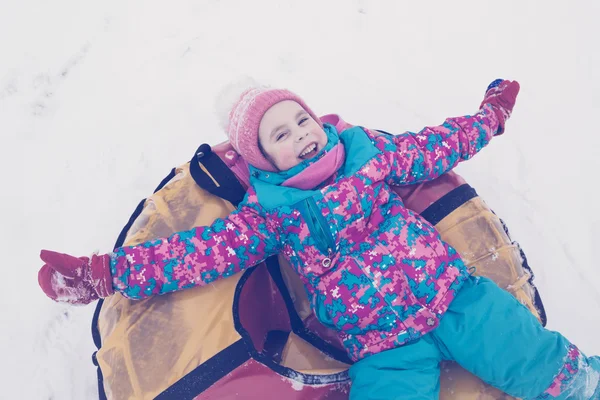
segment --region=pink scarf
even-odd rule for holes
[[[314,188],[321,184],[328,178],[332,176],[342,165],[345,159],[345,149],[342,143],[340,142],[318,160],[313,163],[297,174],[283,182],[281,185],[287,187],[291,187],[303,190],[309,190]]]

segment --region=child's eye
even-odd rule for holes
[[[303,119],[302,117],[298,123],[300,125],[302,125],[308,121],[308,118],[307,117],[303,117]]]
[[[287,134],[287,131],[286,131],[279,133],[276,137],[276,142],[278,142],[284,138]]]

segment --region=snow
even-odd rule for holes
[[[217,143],[225,139],[214,111],[215,98],[224,84],[243,75],[297,91],[318,114],[336,112],[352,123],[395,132],[441,123],[446,117],[475,112],[488,83],[498,77],[520,80],[522,90],[505,134],[458,170],[507,223],[528,256],[549,317],[549,328],[561,331],[588,354],[600,354],[600,274],[596,260],[600,233],[596,191],[600,137],[596,124],[600,109],[600,54],[598,50],[600,3],[593,0],[571,2],[531,0],[427,2],[388,0],[306,0],[301,2],[225,0],[163,2],[155,1],[4,0],[0,20],[0,155],[3,189],[0,199],[4,213],[0,230],[4,283],[0,292],[0,370],[3,398],[92,399],[96,396],[96,373],[90,357],[94,348],[89,330],[94,306],[74,307],[50,302],[38,287],[39,249],[46,248],[78,255],[109,251],[137,202],[150,193],[171,168],[188,160],[201,142]]]
[[[89,290],[86,291],[85,287],[79,286],[75,287],[68,282],[66,277],[60,274],[54,274],[51,279],[51,285],[52,289],[57,295],[57,301],[64,302],[75,303],[79,300],[85,297],[87,291],[89,294]]]

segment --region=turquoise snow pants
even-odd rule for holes
[[[482,277],[471,277],[460,290],[436,329],[415,342],[365,358],[352,366],[349,371],[352,381],[350,400],[437,399],[439,395],[440,360],[453,360],[484,381],[513,396],[525,399],[600,399],[600,357],[587,358],[561,334],[544,329],[531,313],[511,295],[497,286],[493,281]]]

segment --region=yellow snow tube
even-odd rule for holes
[[[302,337],[292,329],[280,289],[269,276],[268,266],[259,265],[251,275],[242,273],[206,286],[133,302],[117,294],[104,301],[96,321],[102,344],[95,358],[103,375],[102,386],[108,399],[144,399],[163,398],[228,399],[280,398],[293,399],[348,399],[349,382],[345,374],[348,365],[323,351],[327,344],[335,348],[337,338],[329,331],[316,323],[300,280],[281,259],[281,276],[290,301],[309,333],[313,327],[321,336],[320,343],[309,334]],[[521,264],[519,249],[511,243],[500,221],[479,197],[474,197],[458,207],[436,224],[444,240],[457,249],[476,274],[487,276],[512,293],[539,318],[533,302],[533,292]],[[124,244],[131,245],[197,226],[210,224],[216,218],[225,216],[235,209],[231,203],[210,193],[199,186],[190,173],[190,162],[176,169],[174,177],[144,202],[143,209],[128,230]],[[441,399],[501,399],[509,398],[451,362],[441,368]],[[234,317],[245,305],[245,300],[238,304],[233,303],[243,298],[242,280],[251,286],[253,297],[246,297],[261,306],[255,308],[255,315],[246,315],[238,322]],[[217,190],[228,184],[204,162],[192,167],[200,167]],[[228,370],[216,373],[215,359],[231,363],[234,356],[220,357],[228,350],[231,355],[249,352]],[[205,379],[202,384],[186,379],[205,366],[205,371],[196,379]],[[281,341],[271,353],[267,345]],[[206,382],[206,376],[214,373],[214,381]],[[179,395],[169,396],[174,387]],[[320,351],[313,343],[324,344]]]

